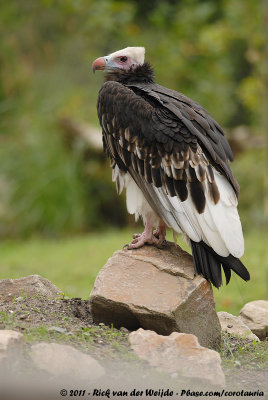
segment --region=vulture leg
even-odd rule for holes
[[[127,248],[130,249],[136,249],[141,247],[146,244],[153,244],[157,246],[157,247],[161,247],[165,239],[166,229],[166,225],[162,222],[161,221],[157,229],[153,232],[153,224],[150,218],[147,218],[144,232],[141,234],[134,234],[133,237],[134,238]]]
[[[164,242],[166,234],[166,225],[162,220],[159,224],[158,228],[157,229],[153,231],[153,234],[155,238],[159,239],[160,242],[161,240],[161,244]]]

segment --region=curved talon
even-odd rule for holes
[[[129,244],[128,243],[124,245],[122,249],[123,249],[127,248],[128,250]]]

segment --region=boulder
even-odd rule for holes
[[[168,335],[174,331],[187,333],[191,333],[197,336],[200,344],[206,347],[217,348],[220,342],[220,325],[215,308],[215,304],[211,286],[202,276],[194,276],[192,257],[174,244],[169,243],[161,250],[153,246],[145,246],[136,250],[124,250],[116,251],[99,273],[90,296],[90,301],[93,320],[97,323],[103,322],[107,324],[113,324],[117,328],[124,327],[130,330],[141,328],[153,330],[160,334]]]
[[[40,295],[45,296],[49,298],[57,298],[61,290],[59,289],[47,279],[41,276],[37,275],[32,275],[17,279],[6,279],[0,280],[0,300],[5,301],[12,301],[16,298],[31,297],[36,295]]]
[[[242,336],[250,340],[259,341],[259,338],[254,334],[251,331],[248,327],[240,318],[226,312],[218,312],[217,314],[219,319],[222,331],[232,334]]]
[[[247,303],[240,311],[239,317],[250,329],[260,340],[265,340],[268,335],[268,301],[262,300],[258,300]]]
[[[90,382],[99,378],[104,374],[104,370],[100,364],[92,357],[68,345],[64,345],[53,343],[38,343],[31,346],[30,356],[35,366],[39,369],[47,372],[55,378],[69,378],[83,380]]]
[[[154,332],[140,328],[139,330],[130,333],[129,340],[131,347],[139,357],[149,362],[150,365],[171,374],[178,373],[183,377],[201,381],[207,384],[212,384],[216,386],[225,386],[225,378],[221,366],[221,360],[220,355],[216,351],[201,347],[196,336],[191,334],[187,334],[174,332],[168,336],[161,336]]]
[[[11,330],[0,330],[0,370],[4,369],[13,364],[15,360],[19,359],[21,355],[23,350],[24,338],[22,334],[18,332]]]

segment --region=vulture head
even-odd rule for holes
[[[93,63],[92,67],[93,71],[97,70],[101,70],[112,71],[117,69],[126,70],[134,69],[138,66],[144,64],[145,52],[145,47],[127,47],[123,49],[110,54],[106,56],[97,58]]]

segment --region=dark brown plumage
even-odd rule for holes
[[[154,182],[157,187],[163,186],[170,196],[179,196],[183,202],[189,194],[185,183],[190,182],[190,194],[194,204],[200,214],[204,211],[206,201],[202,184],[206,176],[210,183],[209,193],[215,204],[219,201],[219,195],[210,164],[223,173],[232,185],[238,196],[239,188],[227,161],[233,158],[231,150],[222,130],[219,126],[200,105],[183,95],[172,90],[167,89],[153,82],[154,73],[149,64],[145,63],[134,70],[129,71],[117,70],[108,73],[105,78],[106,82],[101,89],[99,93],[97,109],[104,136],[104,143],[110,157],[124,170],[128,170],[130,166],[141,174],[147,183]],[[191,165],[199,167],[197,176]],[[111,141],[111,134],[113,138],[113,145]],[[136,159],[133,165],[133,157]],[[125,110],[129,110],[128,115]],[[113,121],[112,127],[110,121]]]

